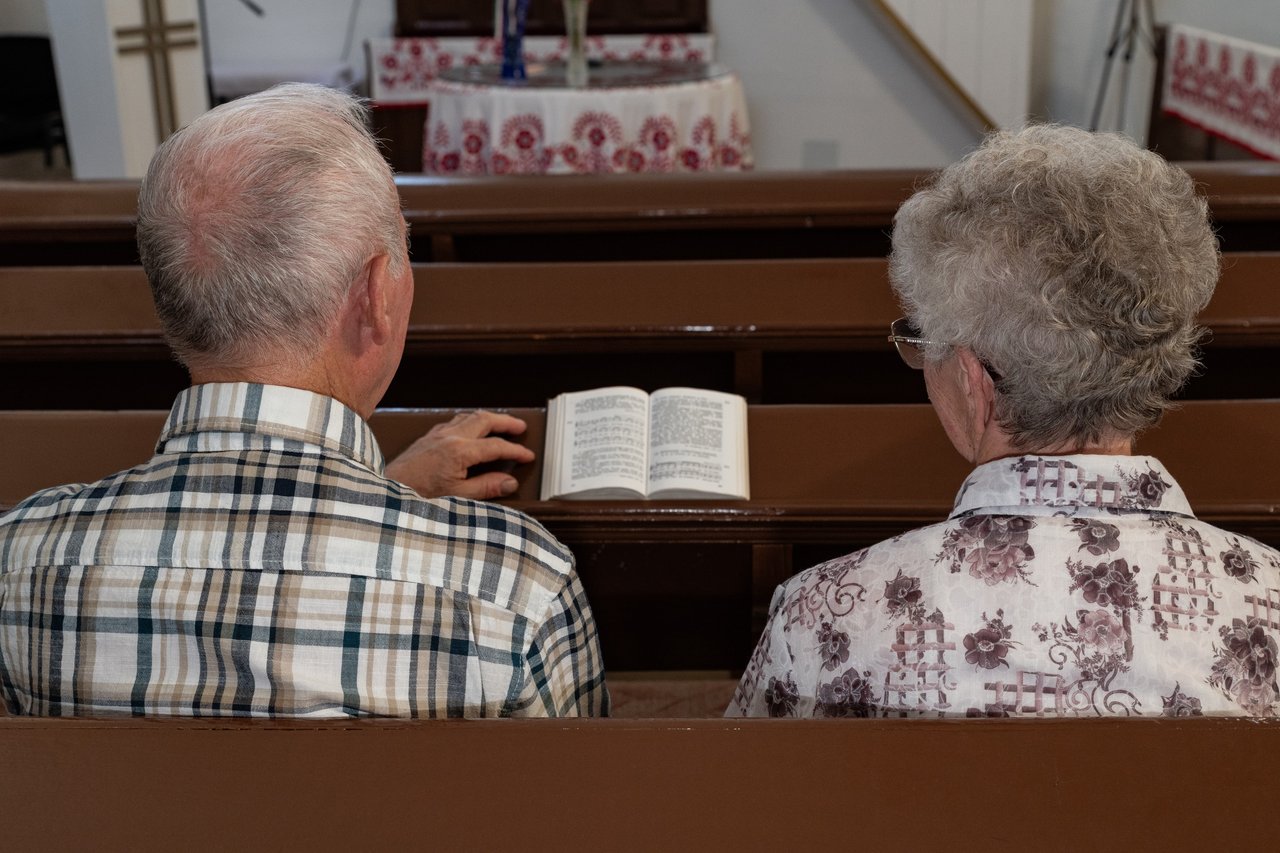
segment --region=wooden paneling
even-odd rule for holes
[[[408,105],[373,106],[370,116],[372,130],[384,147],[383,154],[397,173],[413,173],[422,171],[425,122],[428,115],[428,107]]]
[[[589,33],[598,35],[633,33],[683,33],[708,31],[707,0],[591,0],[588,17]],[[494,3],[490,0],[397,0],[397,35],[403,37],[493,36],[494,31]],[[532,0],[527,13],[526,30],[527,35],[561,35],[565,32],[562,0]]]

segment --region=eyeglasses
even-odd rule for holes
[[[922,337],[922,333],[906,318],[899,318],[891,323],[890,328],[891,334],[888,338],[894,345],[900,357],[907,366],[916,370],[922,370],[924,366],[924,347],[931,345],[942,345],[937,342],[928,340]],[[985,359],[978,357],[978,359],[994,383],[1002,380],[1002,375],[988,364]]]
[[[900,357],[907,366],[916,370],[922,370],[924,365],[924,347],[934,343],[923,338],[920,332],[905,316],[892,322],[890,328],[891,334],[887,339],[894,344]]]

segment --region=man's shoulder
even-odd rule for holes
[[[0,538],[6,570],[30,568],[53,553],[73,564],[137,565],[140,561],[163,568],[230,570],[265,569],[347,575],[423,584],[470,596],[528,618],[537,618],[568,582],[574,568],[572,553],[538,522],[523,513],[498,504],[455,498],[424,498],[410,488],[341,457],[320,456],[282,478],[277,458],[253,461],[215,457],[198,462],[181,456],[158,458],[93,483],[58,486],[29,496],[0,519]],[[221,548],[210,551],[205,537],[178,537],[163,548],[164,533],[177,534],[189,527],[250,544],[227,557]],[[234,482],[260,484],[237,493],[212,491]],[[76,525],[64,523],[74,514]],[[291,486],[280,491],[284,478]]]
[[[112,494],[117,483],[136,469],[127,469],[95,482],[65,484],[42,489],[25,498],[0,515],[0,542],[6,537],[41,530],[70,512],[92,512],[95,508],[95,503]]]
[[[447,535],[457,539],[486,544],[491,547],[508,549],[523,555],[548,562],[548,569],[567,575],[573,560],[572,553],[540,522],[521,511],[496,503],[457,497],[424,498],[408,487],[389,480],[389,489],[399,509],[417,519],[422,519],[447,528]]]
[[[424,498],[407,485],[382,477],[375,478],[381,494],[377,525],[385,531],[386,537],[402,555],[397,579],[428,584],[463,593],[529,618],[537,618],[568,582],[574,570],[573,553],[539,522],[524,513],[501,504],[456,497]],[[342,537],[342,524],[326,535]]]

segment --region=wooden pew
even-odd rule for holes
[[[417,290],[403,366],[386,399],[386,406],[539,405],[558,392],[620,383],[652,388],[680,384],[732,390],[757,403],[923,403],[923,384],[904,371],[885,339],[889,322],[901,313],[888,287],[884,259],[789,260],[536,264],[440,264],[415,266]],[[0,397],[0,408],[142,408],[166,406],[187,379],[163,344],[144,277],[139,267],[0,268],[0,366],[13,365],[9,393]],[[1267,368],[1257,351],[1280,346],[1280,253],[1248,253],[1226,256],[1222,282],[1202,319],[1214,332],[1206,347],[1207,369],[1186,389],[1188,399],[1280,397],[1280,372]]]
[[[739,174],[645,175],[562,177],[429,178],[407,175],[397,179],[419,262],[498,262],[883,256],[889,248],[888,235],[897,206],[931,173],[927,170],[847,170],[830,172],[766,171]],[[89,264],[134,264],[137,257],[133,239],[137,186],[135,181],[46,183],[0,182],[0,265]],[[1203,189],[1226,251],[1275,250],[1280,213],[1280,167],[1275,163],[1183,163]]]
[[[537,501],[541,460],[515,472],[522,486],[510,504],[536,517],[573,549],[599,622],[606,659],[614,669],[728,671],[743,665],[758,634],[773,587],[799,569],[946,516],[968,468],[947,441],[930,406],[753,406],[749,412],[749,436],[752,497],[750,501]],[[1280,538],[1280,441],[1280,401],[1220,401],[1189,403],[1140,440],[1139,451],[1159,456],[1176,476],[1202,519],[1275,545]],[[163,412],[0,412],[0,510],[40,488],[60,483],[89,481],[148,459],[163,419]],[[395,455],[431,424],[453,415],[440,411],[379,411],[371,422],[387,455]],[[531,426],[523,441],[541,454],[544,432],[542,409],[516,409]]]
[[[388,406],[538,404],[562,390],[612,384],[664,385],[689,384],[734,390],[753,400],[765,399],[764,377],[776,359],[837,351],[862,352],[861,363],[877,367],[855,383],[852,374],[835,380],[869,400],[922,401],[918,386],[900,382],[895,357],[885,341],[887,325],[899,312],[884,280],[884,261],[801,260],[797,261],[663,262],[624,264],[436,265],[415,267],[417,290],[403,368],[387,399]],[[87,408],[164,407],[186,380],[163,344],[146,282],[139,267],[42,267],[0,269],[0,364],[14,363],[21,381],[0,402],[2,408],[57,407],[61,398]],[[111,373],[136,377],[126,388],[117,388]],[[792,384],[784,378],[772,383],[783,391]]]
[[[36,264],[137,264],[138,257],[134,235],[138,181],[111,181],[24,182],[0,180],[0,266]]]
[[[1280,829],[1280,811],[1270,806],[1280,728],[1273,720],[1211,719],[728,721],[673,720],[489,721],[304,721],[117,720],[2,718],[0,751],[10,772],[0,774],[4,842],[13,850],[419,849],[462,850],[790,850],[805,835],[850,839],[862,849],[984,849],[1076,851],[1082,843],[1107,849],[1237,850],[1265,848]]]

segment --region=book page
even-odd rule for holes
[[[746,451],[746,403],[740,396],[711,391],[683,388],[667,388],[653,393],[651,401],[650,430],[649,492],[651,497],[721,496],[746,499],[749,493]]]
[[[562,394],[555,401],[556,417],[560,424],[557,429],[558,453],[554,453],[557,468],[554,494],[558,496],[591,497],[620,496],[600,492],[622,490],[633,492],[635,497],[643,497],[646,487],[648,424],[648,395],[639,389],[624,387],[610,387],[583,392]]]

